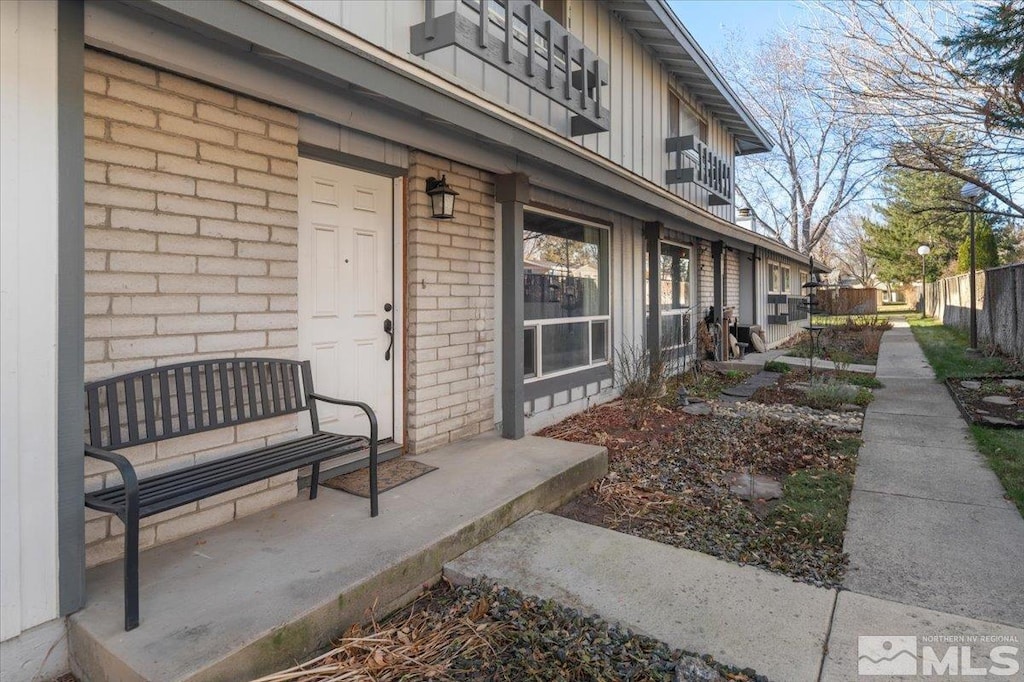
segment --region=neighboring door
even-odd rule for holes
[[[299,347],[301,358],[311,360],[316,392],[368,403],[376,413],[381,441],[394,436],[394,378],[392,334],[397,335],[393,293],[393,198],[392,179],[309,159],[299,159],[298,311]],[[349,434],[368,434],[367,418],[359,409],[318,403],[317,407],[322,429]]]

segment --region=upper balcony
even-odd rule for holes
[[[708,204],[712,206],[731,205],[733,196],[732,181],[732,168],[728,163],[710,150],[711,149],[694,135],[666,138],[665,152],[676,157],[675,167],[666,171],[665,183],[669,186],[682,183],[691,183],[708,193]]]
[[[422,56],[430,52],[453,46],[466,51],[571,111],[570,136],[576,136],[609,131],[611,122],[602,89],[609,85],[609,66],[531,0],[455,0],[453,11],[440,15],[436,15],[435,0],[425,0],[425,21],[410,28],[411,54]]]

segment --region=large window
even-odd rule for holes
[[[608,230],[544,213],[528,211],[524,215],[524,369],[526,378],[539,378],[608,362],[610,358],[609,277]]]
[[[661,348],[666,349],[676,348],[690,343],[692,335],[691,294],[691,256],[688,248],[663,242],[660,247],[659,294]],[[649,297],[649,261],[645,257],[645,301],[649,315],[650,308]]]

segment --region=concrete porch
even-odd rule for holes
[[[534,437],[513,441],[487,435],[448,446],[414,458],[439,469],[380,495],[381,515],[370,519],[368,500],[324,487],[313,503],[303,497],[235,522],[144,552],[141,558],[142,626],[128,633],[122,630],[122,566],[119,561],[90,570],[87,576],[87,607],[70,618],[69,631],[72,667],[82,680],[152,681],[245,680],[286,667],[320,649],[352,623],[364,620],[372,607],[379,616],[413,599],[423,584],[437,580],[444,565],[532,511],[554,509],[607,471],[607,454],[603,448]]]

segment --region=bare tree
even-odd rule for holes
[[[845,118],[822,93],[819,69],[812,68],[818,60],[802,46],[804,41],[796,36],[776,35],[761,43],[754,53],[735,52],[725,57],[733,78],[747,105],[776,140],[773,152],[741,158],[737,163],[737,193],[751,207],[755,222],[765,226],[768,233],[797,250],[808,253],[826,236],[834,220],[853,203],[875,177],[878,165],[861,129]]]
[[[975,70],[942,44],[942,38],[956,34],[972,21],[962,4],[941,0],[922,3],[881,0],[857,0],[852,2],[816,4],[818,25],[811,31],[818,52],[825,61],[820,74],[831,90],[838,113],[853,121],[878,148],[890,149],[892,165],[912,170],[940,172],[983,188],[996,204],[993,213],[1024,218],[1024,137],[1019,130],[992,124],[992,98],[1002,92],[1013,98],[1013,88],[996,88],[975,76]]]
[[[832,260],[827,263],[844,276],[852,278],[860,285],[866,287],[874,286],[876,282],[876,260],[866,251],[867,237],[863,225],[866,217],[858,214],[847,213],[834,221],[828,243],[831,247],[829,255]]]

